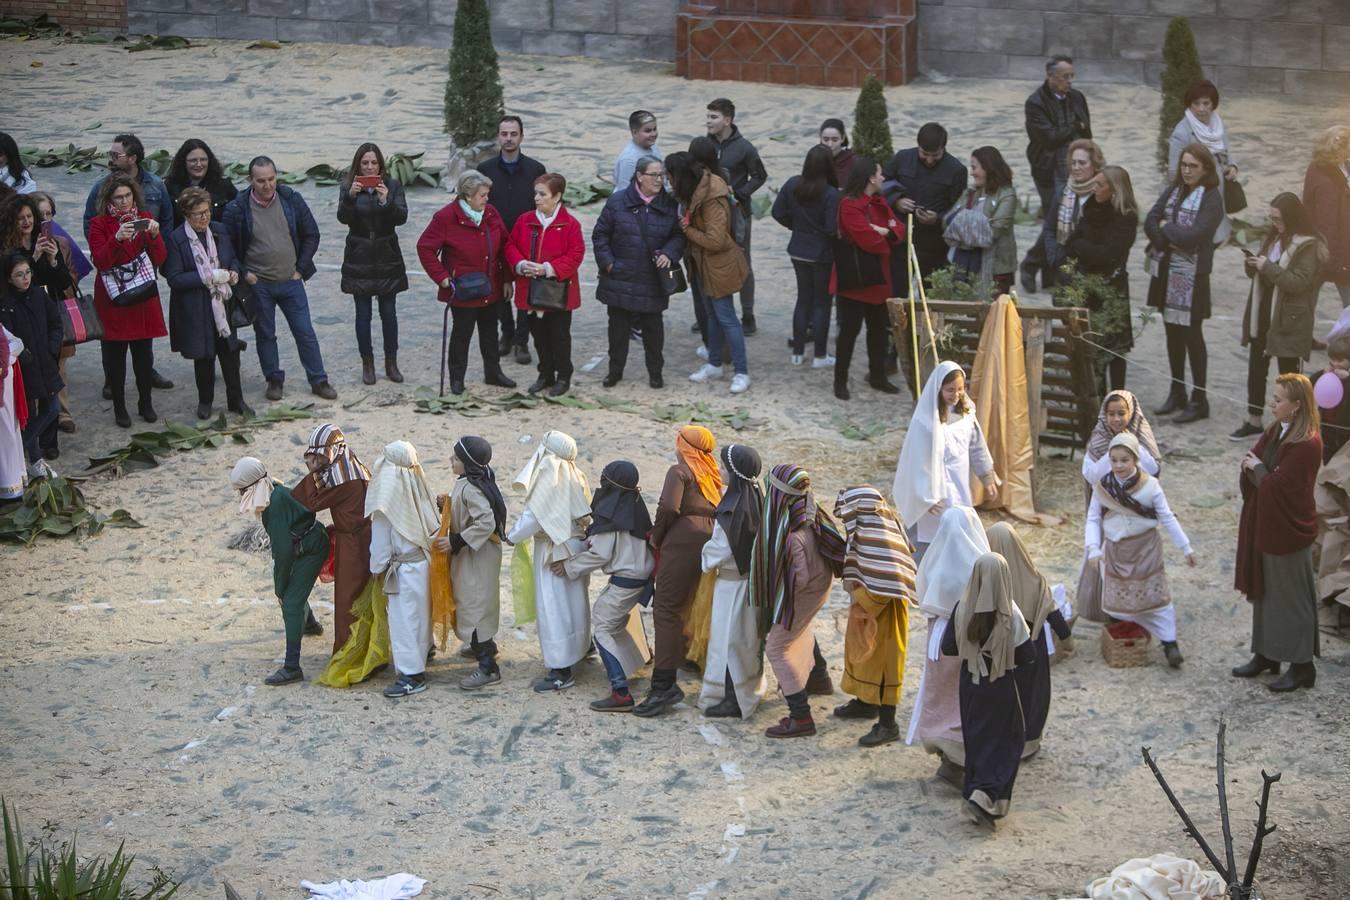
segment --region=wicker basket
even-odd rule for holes
[[[1151,651],[1152,637],[1146,632],[1140,637],[1115,638],[1107,627],[1102,627],[1101,632],[1101,653],[1107,665],[1114,668],[1124,668],[1145,666],[1150,665],[1153,660],[1153,655]]]

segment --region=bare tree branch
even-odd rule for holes
[[[1282,773],[1268,774],[1262,769],[1263,786],[1255,835],[1241,886],[1249,897],[1265,837],[1277,830],[1275,825],[1266,826],[1271,787],[1282,778]]]
[[[1221,717],[1218,731],[1216,755],[1216,777],[1222,832],[1227,870],[1225,879],[1231,886],[1236,877],[1233,842],[1226,787],[1225,756],[1225,745],[1226,723]]]
[[[1141,748],[1144,759],[1183,823],[1186,833],[1198,844],[1210,863],[1228,885],[1232,879],[1230,873],[1225,871],[1223,865],[1201,835],[1188,814],[1170,787],[1150,753],[1150,747]]]

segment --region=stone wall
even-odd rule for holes
[[[919,69],[959,76],[1040,79],[1047,55],[1063,53],[1076,57],[1076,73],[1083,82],[1159,83],[1162,66],[1161,50],[1167,25],[1174,15],[1189,18],[1206,72],[1221,89],[1241,92],[1343,94],[1350,91],[1350,0],[919,0]]]

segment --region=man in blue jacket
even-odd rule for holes
[[[319,232],[316,221],[302,196],[289,187],[278,185],[276,164],[266,156],[255,157],[249,164],[249,186],[225,207],[223,219],[238,258],[242,261],[245,281],[252,286],[257,300],[257,313],[254,328],[259,361],[267,382],[266,397],[271,402],[282,399],[285,373],[280,366],[277,342],[276,311],[279,306],[290,327],[305,372],[314,394],[329,401],[338,397],[325,372],[319,343],[312,325],[304,282],[315,274],[314,256],[319,246]]]

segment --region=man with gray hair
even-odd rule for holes
[[[1029,139],[1027,156],[1040,200],[1043,220],[1041,234],[1020,265],[1022,287],[1029,293],[1036,292],[1036,273],[1041,271],[1043,286],[1048,288],[1055,283],[1052,261],[1046,259],[1045,244],[1047,233],[1055,228],[1055,206],[1068,178],[1068,147],[1075,140],[1092,138],[1087,101],[1082,93],[1073,89],[1074,67],[1072,58],[1058,54],[1046,61],[1046,81],[1027,98],[1025,105],[1025,126]]]
[[[276,310],[280,308],[291,330],[300,359],[313,393],[326,400],[336,399],[337,393],[330,385],[324,367],[320,347],[311,320],[304,282],[316,273],[314,257],[319,245],[319,228],[304,198],[291,188],[277,183],[277,166],[268,156],[257,156],[249,164],[249,185],[224,209],[223,222],[244,268],[244,281],[253,288],[257,303],[254,330],[260,366],[267,381],[266,397],[270,402],[282,399],[285,373],[280,365],[276,328]]]

